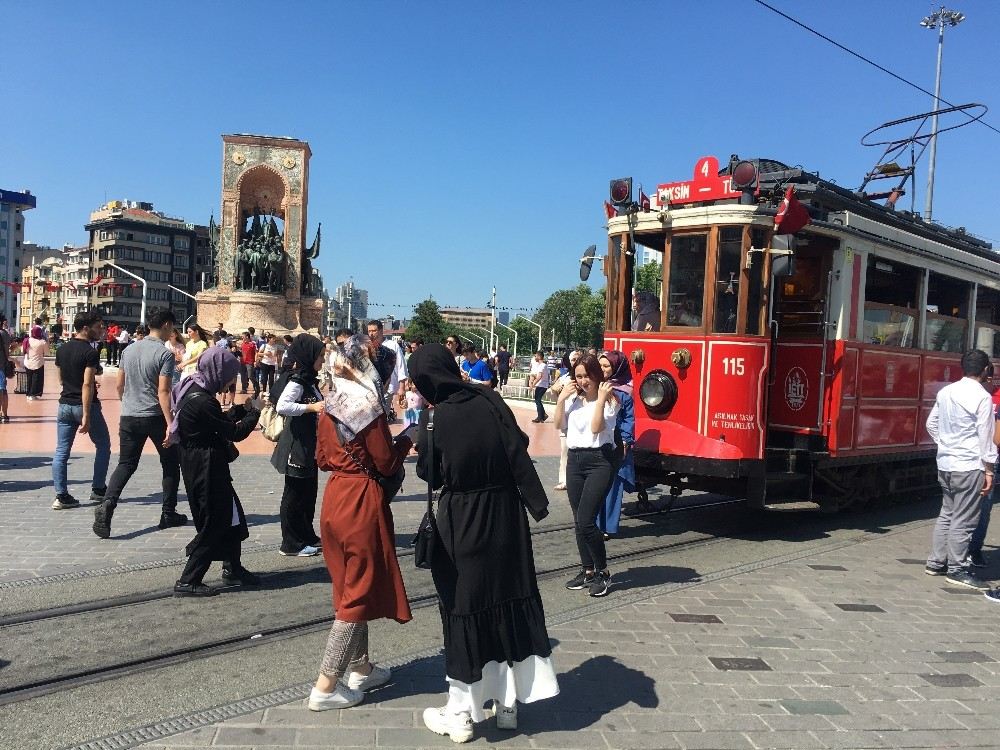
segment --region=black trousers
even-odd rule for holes
[[[275,365],[260,364],[260,383],[261,389],[270,393],[274,383],[275,375]]]
[[[260,386],[255,375],[255,364],[241,364],[240,376],[241,382],[241,391],[246,394],[248,383],[252,384],[255,396],[259,396],[260,392]]]
[[[117,341],[106,341],[104,345],[105,349],[105,364],[110,365],[114,362],[117,362],[117,357],[119,345]]]
[[[26,368],[26,396],[42,396],[44,388],[44,366],[37,369],[30,369]]]
[[[213,559],[218,556],[213,546],[209,544],[204,544],[196,548],[189,557],[178,583],[185,584],[200,584],[211,566]],[[225,554],[225,558],[223,562],[223,570],[239,571],[241,567],[240,557],[241,553],[240,542],[232,542]]]
[[[616,471],[616,464],[614,446],[610,444],[594,449],[568,449],[566,481],[568,498],[573,512],[577,544],[582,565],[587,569],[600,571],[606,568],[606,552],[603,532],[596,526],[596,515],[603,505]]]
[[[497,373],[498,379],[498,387],[502,387],[506,385],[508,380],[509,373],[509,369],[498,369]]]
[[[147,439],[152,441],[158,453],[162,471],[162,512],[173,512],[176,508],[180,475],[179,454],[176,445],[166,448],[162,446],[166,433],[166,424],[162,415],[145,417],[121,417],[119,431],[120,439],[119,462],[109,481],[104,501],[115,507],[126,484],[137,469],[143,448]]]
[[[284,486],[280,507],[280,523],[282,538],[281,551],[289,553],[297,553],[307,546],[316,546],[320,541],[313,528],[318,484],[318,474],[314,473],[310,476],[296,477],[285,473],[284,478]]]

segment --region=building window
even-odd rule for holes
[[[189,256],[185,254],[175,254],[173,257],[173,266],[176,268],[182,268],[184,269],[189,268]]]
[[[173,246],[177,249],[187,249],[191,246],[188,237],[179,236],[175,236]]]
[[[188,286],[188,274],[179,272],[174,274],[174,279],[173,283],[178,286]]]
[[[882,259],[870,254],[868,261],[865,296],[863,340],[870,343],[909,348],[914,346],[916,328],[919,316],[918,303],[923,274],[920,269],[900,263],[894,260]]]

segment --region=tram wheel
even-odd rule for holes
[[[636,513],[656,513],[656,507],[649,501],[647,492],[644,488],[637,491]]]

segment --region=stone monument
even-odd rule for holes
[[[312,244],[305,248],[308,198],[308,171],[311,152],[308,143],[293,138],[239,134],[223,136],[222,203],[221,224],[210,223],[210,233],[215,265],[215,287],[197,293],[197,317],[200,324],[210,331],[220,320],[227,331],[237,333],[252,326],[259,332],[265,330],[280,334],[305,331],[318,332],[322,323],[323,301],[316,288],[311,262],[319,255],[321,234],[318,226]]]

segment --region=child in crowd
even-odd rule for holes
[[[405,395],[406,403],[406,409],[404,413],[404,428],[411,424],[418,425],[420,418],[422,412],[426,406],[427,402],[417,390],[415,386],[411,380]]]

